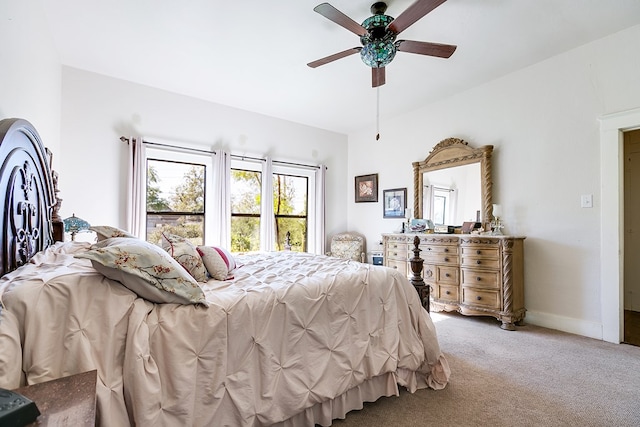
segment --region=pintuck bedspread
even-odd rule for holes
[[[437,342],[434,325],[407,279],[391,269],[328,257],[294,252],[262,253],[236,257],[239,265],[232,280],[201,283],[209,305],[153,304],[97,272],[88,260],[74,257],[75,253],[86,251],[90,244],[69,242],[56,244],[33,257],[30,263],[0,278],[0,387],[16,388],[90,370],[98,370],[97,402],[98,422],[104,426],[210,426],[327,425],[350,410],[363,407],[361,402],[398,394],[398,384],[412,391],[427,387],[441,389],[448,383],[449,369]]]

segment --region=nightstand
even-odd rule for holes
[[[41,414],[30,426],[95,426],[97,370],[83,373],[20,388],[15,391],[34,401]]]

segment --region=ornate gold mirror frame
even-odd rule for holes
[[[429,154],[425,160],[412,163],[414,175],[414,206],[416,218],[423,218],[423,174],[426,172],[459,166],[480,162],[481,178],[481,220],[483,224],[492,220],[492,166],[491,162],[493,146],[488,145],[477,148],[470,147],[467,142],[456,138],[448,138],[438,143]]]

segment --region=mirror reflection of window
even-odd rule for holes
[[[436,188],[434,192],[433,203],[433,219],[434,224],[443,225],[445,224],[446,213],[449,205],[448,200],[449,196],[449,192],[441,189]]]
[[[477,217],[477,213],[481,208],[482,204],[481,197],[482,192],[480,172],[480,163],[466,165],[425,172],[422,177],[424,182],[422,203],[423,207],[422,216],[426,219],[431,219],[435,224],[457,226],[466,221],[474,221]],[[436,202],[435,197],[444,197],[444,202]],[[437,203],[443,206],[440,211]]]

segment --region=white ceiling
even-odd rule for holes
[[[356,54],[315,69],[307,67],[308,62],[360,45],[358,36],[312,11],[322,0],[280,0],[271,3],[253,0],[220,1],[212,0],[114,0],[98,2],[83,0],[43,0],[50,27],[61,61],[65,65],[292,121],[342,133],[375,127],[377,90],[371,87],[371,71]],[[399,38],[458,45],[450,60],[400,52],[386,70],[386,84],[380,88],[380,120],[412,110],[438,99],[470,88],[602,37],[640,23],[640,0],[448,0],[402,33]],[[372,0],[330,0],[332,5],[359,23],[369,16]],[[388,15],[398,17],[414,0],[388,0]]]

